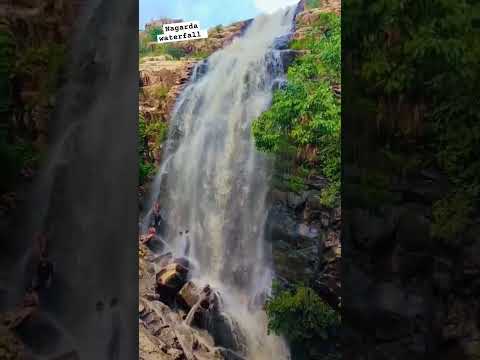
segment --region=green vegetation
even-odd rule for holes
[[[455,192],[445,196],[444,198],[436,202],[433,206],[433,221],[431,229],[432,235],[447,241],[456,238],[467,226],[471,224],[471,219],[470,217],[473,211],[472,199],[468,197],[465,192]]]
[[[152,41],[156,42],[157,40],[157,36],[163,34],[163,30],[162,27],[150,27],[147,32],[149,40]]]
[[[312,359],[312,355],[319,352],[318,348],[322,340],[328,340],[340,325],[340,315],[328,305],[324,303],[314,290],[303,286],[298,286],[291,290],[282,290],[278,285],[274,284],[273,293],[266,303],[266,311],[269,318],[268,327],[270,331],[278,335],[283,335],[290,343],[292,352],[292,356],[296,359]]]
[[[178,60],[182,58],[183,57],[185,57],[186,53],[184,49],[175,47],[173,46],[166,46],[165,49],[165,54],[166,54],[172,57],[173,59]]]
[[[2,170],[0,174],[0,194],[10,191],[15,186],[18,175],[23,168],[30,167],[35,167],[40,160],[41,154],[33,148],[31,143],[17,139],[16,144],[9,143],[7,139],[6,132],[2,131],[0,134],[0,162],[2,165]]]
[[[138,132],[139,136],[138,148],[139,160],[139,184],[141,185],[148,181],[148,180],[155,172],[155,167],[153,157],[151,153],[153,151],[158,151],[162,143],[166,140],[168,133],[168,126],[165,122],[161,122],[160,119],[154,121],[148,124],[145,121],[144,117],[140,113],[139,118]],[[154,142],[154,148],[151,149],[149,145],[150,140]]]
[[[166,140],[168,133],[168,127],[167,123],[159,121],[157,121],[146,125],[145,128],[144,133],[146,137],[153,140],[155,145],[155,150],[159,149],[161,144]]]
[[[321,1],[322,0],[307,0],[305,5],[307,10],[308,9],[316,8],[320,7]]]
[[[466,0],[440,0],[411,2],[407,7],[402,0],[389,1],[388,6],[380,2],[369,2],[349,0],[346,5],[357,20],[345,19],[345,49],[355,49],[355,61],[350,71],[355,77],[349,80],[358,94],[355,107],[364,128],[370,127],[378,133],[369,140],[390,147],[391,153],[414,159],[409,166],[409,172],[418,171],[427,165],[435,167],[447,175],[452,186],[442,199],[433,204],[433,217],[432,234],[437,237],[447,239],[454,237],[464,230],[478,205],[480,188],[480,103],[477,98],[480,91],[479,73],[480,43],[478,20],[480,5]],[[371,158],[363,160],[367,167],[378,166]],[[347,158],[358,160],[362,154],[352,152]],[[366,113],[367,106],[376,109],[371,113]],[[398,111],[401,107],[407,108],[402,112]],[[358,21],[360,15],[363,21]]]
[[[14,66],[15,45],[13,37],[11,33],[6,30],[0,32],[0,114],[4,114],[9,112],[11,104],[11,94],[10,83],[9,79]]]
[[[65,46],[53,43],[41,43],[35,46],[24,47],[24,43],[19,43],[15,37],[9,23],[1,23],[2,28],[0,32],[0,115],[5,119],[4,126],[0,131],[0,160],[2,164],[2,171],[0,177],[0,193],[8,192],[14,188],[21,170],[27,168],[35,168],[40,160],[42,153],[33,147],[32,125],[26,130],[12,121],[13,111],[20,113],[28,111],[38,105],[45,107],[50,105],[50,100],[57,90],[59,77],[64,62],[65,52]],[[18,104],[13,102],[13,81],[32,84],[32,93],[37,95],[27,104]]]
[[[270,109],[262,114],[254,123],[252,129],[257,148],[276,155],[277,162],[288,163],[292,171],[290,178],[307,180],[309,175],[320,173],[328,179],[329,184],[321,198],[325,206],[335,206],[339,200],[340,178],[340,101],[331,89],[340,83],[341,49],[340,17],[331,13],[321,14],[311,33],[304,39],[292,42],[291,47],[295,49],[305,49],[309,51],[300,57],[289,67],[287,75],[288,84],[286,88],[276,92]]]
[[[17,59],[14,71],[15,76],[28,79],[36,79],[38,86],[38,96],[34,101],[37,103],[47,104],[51,96],[55,94],[58,87],[59,76],[63,67],[65,59],[66,49],[64,45],[50,43],[38,47],[25,49],[17,54]]]
[[[148,141],[146,133],[146,125],[145,120],[141,114],[139,116],[138,132],[139,138],[138,146],[139,162],[139,184],[141,185],[145,183],[154,173],[155,169],[154,165],[151,163],[150,158],[151,158],[148,147]]]
[[[157,85],[154,85],[152,86],[147,90],[149,95],[158,100],[164,100],[168,94],[169,90],[169,88],[161,84]]]
[[[155,56],[164,56],[169,57],[175,60],[179,60],[187,55],[185,50],[182,48],[174,45],[168,44],[157,44],[149,45],[150,41],[149,38],[141,35],[139,39],[139,47],[140,57]]]

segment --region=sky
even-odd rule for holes
[[[165,17],[172,18],[179,18],[185,21],[199,21],[201,28],[206,29],[220,24],[227,25],[236,21],[248,19],[256,16],[261,13],[272,12],[280,8],[297,3],[299,0],[139,0],[140,10],[139,19],[140,29],[143,29],[145,24],[153,19]]]

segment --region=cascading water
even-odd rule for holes
[[[201,282],[208,283],[219,289],[223,297],[225,310],[236,320],[245,335],[249,359],[288,359],[288,350],[280,338],[266,335],[266,319],[261,307],[272,280],[269,259],[271,253],[264,239],[264,225],[267,213],[266,202],[269,180],[269,163],[266,157],[257,151],[251,133],[251,122],[269,107],[272,95],[272,90],[285,74],[279,51],[274,48],[275,39],[291,32],[295,9],[288,8],[269,15],[262,15],[254,20],[243,35],[222,50],[215,53],[195,69],[191,83],[183,92],[172,115],[171,128],[164,163],[168,162],[156,179],[152,199],[160,199],[167,225],[165,239],[175,251],[177,256],[189,256],[195,265],[193,276]],[[178,233],[189,229],[189,245],[179,238]]]
[[[71,58],[66,69],[66,82],[58,95],[58,102],[51,121],[54,144],[50,149],[47,164],[33,186],[28,211],[15,239],[19,245],[17,266],[6,269],[2,263],[0,274],[6,273],[8,293],[7,305],[9,310],[22,301],[26,288],[31,282],[33,269],[27,268],[28,263],[35,262],[33,234],[37,232],[48,232],[48,256],[56,267],[51,288],[39,292],[40,304],[38,311],[19,332],[29,359],[67,359],[66,352],[74,351],[76,355],[68,358],[110,360],[133,359],[138,357],[137,340],[126,335],[137,323],[137,298],[129,285],[138,279],[135,258],[137,253],[136,234],[136,182],[137,176],[136,125],[138,84],[137,21],[138,1],[86,0],[71,43]],[[102,304],[102,311],[98,311],[97,304]]]

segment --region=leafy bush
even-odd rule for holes
[[[338,202],[340,182],[340,101],[332,91],[332,85],[338,83],[340,79],[341,52],[340,45],[340,19],[336,14],[321,14],[315,27],[318,31],[306,38],[300,43],[293,41],[292,47],[306,47],[310,53],[300,57],[288,70],[287,77],[288,82],[286,87],[274,94],[271,108],[254,121],[252,131],[257,148],[263,151],[274,153],[281,162],[290,158],[294,166],[306,166],[321,173],[329,180],[330,184],[324,196],[325,204],[332,207]],[[313,159],[303,159],[298,163],[299,154],[309,149],[318,149],[310,152],[316,154]],[[296,157],[291,157],[292,148],[298,153]]]
[[[152,96],[159,100],[163,100],[167,95],[169,91],[169,88],[165,86],[161,85],[154,85],[156,86],[152,86],[149,91]]]
[[[151,176],[155,173],[155,166],[152,164],[141,160],[139,164],[139,183],[140,185],[146,183]]]
[[[143,184],[155,173],[156,169],[150,156],[150,151],[148,141],[150,139],[154,140],[156,149],[158,149],[163,141],[167,138],[168,132],[168,125],[162,121],[157,121],[147,124],[142,114],[139,115],[138,132],[139,137],[138,142],[139,168],[139,183]]]
[[[168,126],[165,122],[157,121],[150,124],[146,125],[145,130],[145,134],[148,138],[153,139],[157,148],[166,140],[168,133]]]
[[[16,144],[8,143],[5,131],[0,134],[0,162],[2,165],[2,170],[0,176],[0,193],[6,192],[12,189],[21,170],[26,167],[33,167],[40,159],[41,154],[33,148],[33,147],[30,143],[24,142],[18,139]]]
[[[0,32],[0,114],[10,111],[11,101],[10,77],[14,67],[15,55],[15,45],[14,41],[13,36],[9,31],[5,30]]]
[[[467,193],[457,192],[446,196],[446,197],[434,203],[432,211],[433,219],[431,230],[432,235],[441,239],[449,241],[464,231],[471,222],[470,216],[471,216],[473,209],[472,200]]]
[[[55,94],[58,86],[59,76],[64,65],[66,52],[66,46],[54,43],[50,43],[37,47],[26,48],[17,54],[17,59],[14,71],[15,75],[24,78],[35,78],[39,83],[38,98],[34,100],[38,103],[45,103],[49,101],[51,95]]]
[[[274,285],[274,290],[272,296],[266,301],[266,310],[268,317],[268,327],[270,331],[278,335],[284,336],[290,343],[292,350],[292,355],[296,358],[308,358],[308,353],[315,352],[321,341],[327,340],[335,331],[340,326],[340,315],[328,305],[322,301],[320,297],[310,288],[302,286],[298,286],[291,290],[281,290],[278,285]]]
[[[318,8],[320,5],[321,1],[319,0],[307,0],[306,3],[306,7],[307,9]]]
[[[480,105],[478,98],[480,91],[479,71],[480,41],[478,22],[479,5],[467,0],[442,0],[411,2],[406,6],[403,0],[389,0],[388,5],[378,2],[363,2],[347,0],[350,10],[346,16],[362,17],[361,23],[347,18],[344,22],[352,25],[345,28],[345,49],[355,49],[351,69],[351,83],[356,85],[359,121],[365,121],[363,129],[373,128],[370,141],[394,144],[396,152],[405,153],[407,148],[413,148],[411,157],[423,157],[411,170],[419,170],[426,162],[443,171],[452,185],[452,191],[446,193],[444,198],[433,205],[434,224],[432,232],[441,237],[453,237],[459,234],[479,205],[480,187]],[[373,114],[366,114],[359,101],[372,101],[375,110]],[[409,116],[395,115],[395,109],[399,108],[398,104],[409,105]],[[362,155],[352,152],[348,157],[357,159]],[[421,142],[423,148],[410,146]],[[455,216],[452,208],[457,208],[458,212]],[[376,120],[376,128],[370,125]],[[369,159],[363,160],[368,166]]]
[[[157,36],[163,34],[163,30],[162,27],[150,27],[147,32],[149,40],[152,41],[157,41]]]
[[[179,48],[172,46],[167,46],[165,50],[165,52],[166,54],[171,56],[172,58],[177,60],[185,56],[186,54],[185,50],[181,48]]]

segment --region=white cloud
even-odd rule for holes
[[[299,0],[255,0],[254,2],[257,9],[262,12],[269,13],[275,12],[277,10],[284,7],[295,4],[299,2]]]

